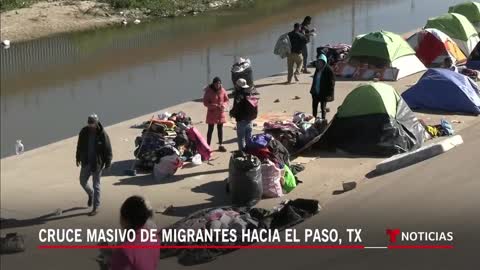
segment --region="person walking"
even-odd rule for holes
[[[247,141],[251,138],[253,126],[252,122],[257,118],[258,110],[258,98],[252,95],[250,88],[245,79],[239,79],[236,83],[237,87],[242,90],[235,95],[235,97],[232,109],[230,112],[230,116],[236,119],[237,139],[238,147],[241,152],[245,149]]]
[[[100,181],[102,170],[110,167],[112,160],[112,150],[109,137],[100,122],[96,113],[89,116],[87,121],[88,125],[81,129],[78,138],[76,153],[76,166],[81,166],[80,177],[80,184],[87,194],[88,196],[87,204],[90,208],[93,204],[93,208],[89,215],[93,216],[97,214],[100,206]],[[92,182],[93,190],[88,184],[89,177],[92,176]]]
[[[298,23],[294,23],[294,30],[288,33],[289,41],[290,39],[291,49],[290,53],[287,57],[288,75],[287,79],[287,83],[290,84],[293,76],[297,82],[299,80],[297,76],[299,74],[303,64],[303,59],[302,52],[303,48],[307,43],[307,39],[301,31],[301,25]],[[294,66],[296,66],[295,72],[294,70]]]
[[[321,119],[326,119],[327,107],[326,108],[327,102],[333,102],[334,98],[335,76],[332,69],[327,62],[327,57],[323,54],[321,54],[315,63],[316,67],[310,92],[312,96],[312,106],[313,116],[317,117],[318,112],[318,108],[319,102],[321,107]]]
[[[220,152],[225,152],[227,151],[223,144],[223,125],[226,121],[225,111],[228,107],[229,101],[228,95],[225,89],[223,88],[222,83],[219,77],[215,77],[212,83],[203,91],[205,91],[203,99],[204,106],[207,107],[207,111],[206,122],[208,125],[207,138],[207,142],[210,146],[215,125],[217,125],[218,140]]]
[[[308,49],[307,45],[311,40],[312,36],[314,35],[315,29],[311,28],[311,25],[312,19],[310,16],[306,16],[301,24],[301,30],[302,34],[306,37],[307,41],[303,47],[302,50],[303,64],[303,68],[302,72],[306,74],[310,74],[310,73],[307,68],[308,56]]]
[[[135,246],[147,245],[154,246],[160,244],[158,239],[150,239],[142,242],[141,230],[156,230],[157,227],[153,221],[153,210],[149,203],[141,196],[131,196],[125,200],[120,209],[120,224],[123,230],[134,230],[136,233],[134,241],[122,243],[122,245]],[[114,249],[111,259],[111,265],[110,270],[156,270],[157,268],[160,257],[160,249],[138,249],[133,248],[129,249]]]

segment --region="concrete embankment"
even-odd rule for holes
[[[114,125],[106,128],[110,136],[113,148],[114,160],[112,168],[102,179],[102,202],[100,214],[94,217],[84,216],[89,210],[80,208],[86,206],[86,196],[78,182],[79,169],[75,165],[75,157],[76,137],[71,138],[27,152],[22,155],[9,157],[1,160],[1,209],[2,219],[11,219],[6,223],[2,220],[2,233],[14,231],[25,234],[30,238],[27,252],[3,259],[10,265],[16,265],[20,270],[25,263],[22,259],[37,260],[41,255],[44,260],[51,255],[52,260],[58,260],[59,253],[41,253],[35,250],[38,229],[46,227],[53,228],[85,228],[100,227],[104,228],[118,226],[118,209],[124,199],[133,194],[140,194],[148,198],[156,211],[162,211],[166,206],[173,205],[170,216],[157,214],[155,218],[160,225],[166,225],[194,211],[208,207],[228,204],[224,181],[228,174],[228,161],[231,154],[215,152],[213,162],[198,167],[181,169],[173,178],[166,182],[160,183],[155,182],[150,175],[127,176],[122,172],[130,167],[133,158],[134,140],[141,130],[129,128],[134,124],[148,120],[154,114],[164,111],[175,112],[180,110],[187,113],[201,132],[206,133],[204,121],[206,110],[201,102],[190,101]],[[308,163],[304,172],[300,173],[299,178],[304,182],[292,192],[283,198],[262,201],[258,206],[269,208],[285,198],[316,198],[327,208],[335,191],[341,189],[343,181],[358,181],[361,185],[368,174],[382,159],[337,154],[307,153],[299,161]],[[258,124],[261,128],[266,115],[290,118],[296,110],[310,112],[311,102],[309,91],[311,80],[310,75],[301,75],[300,82],[292,85],[284,85],[285,75],[278,75],[256,81],[261,97]],[[453,125],[456,131],[479,123],[480,118],[468,116],[428,114],[417,113],[418,118],[424,119],[427,123],[438,124],[441,118],[461,121]],[[331,119],[346,96],[359,82],[351,81],[337,81],[335,101],[329,104],[330,112],[327,118]],[[400,94],[421,77],[420,73],[391,83]],[[228,151],[236,150],[236,136],[232,123],[226,125],[224,135]],[[61,261],[70,259],[78,261],[78,254],[63,252]],[[64,213],[61,217],[48,216],[58,208],[64,209]],[[94,262],[84,261],[84,269],[91,269]],[[96,251],[84,251],[89,256],[93,257]],[[294,100],[294,96],[300,96],[299,100]],[[280,99],[279,103],[274,103],[274,99]],[[84,123],[79,123],[79,131]],[[212,143],[216,143],[215,135]]]

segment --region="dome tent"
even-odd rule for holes
[[[366,64],[380,68],[390,67],[398,70],[398,75],[397,73],[394,79],[396,80],[421,71],[425,70],[425,67],[416,56],[415,52],[403,38],[394,33],[386,31],[381,31],[377,32],[372,32],[368,34],[357,36],[349,53],[349,63],[355,65]]]
[[[466,66],[471,69],[480,70],[480,41],[475,47],[474,49],[468,58]]]
[[[480,40],[477,32],[473,25],[470,23],[466,17],[460,14],[456,13],[449,13],[436,17],[430,18],[424,28],[432,28],[437,29],[448,35],[452,40],[456,42],[459,47],[465,55],[470,55],[475,46]]]
[[[375,83],[361,84],[350,93],[345,99],[321,140],[320,144],[325,144],[331,147],[335,147],[354,154],[368,155],[389,156],[413,150],[421,146],[425,138],[425,130],[414,114],[403,100],[397,93],[393,87],[384,83],[377,82]]]
[[[476,115],[480,114],[480,96],[479,89],[476,83],[466,76],[447,69],[429,69],[416,84],[403,93],[402,96],[407,104],[413,109],[418,109],[464,113]]]
[[[461,3],[456,5],[449,8],[449,13],[457,13],[462,15],[466,17],[472,24],[476,29],[478,33],[479,31],[480,33],[480,3],[472,1],[468,1],[468,2]]]
[[[428,28],[418,31],[408,38],[407,41],[416,52],[417,57],[427,66],[437,67],[443,64],[445,58],[449,57],[453,60],[454,64],[462,64],[466,62],[466,57],[456,43],[444,33],[437,29]]]

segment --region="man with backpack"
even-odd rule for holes
[[[258,98],[252,95],[250,88],[245,79],[239,79],[236,83],[237,88],[239,89],[235,94],[233,106],[230,112],[230,116],[236,119],[237,139],[239,151],[243,151],[245,149],[246,143],[252,136],[253,122],[257,117],[258,111]]]

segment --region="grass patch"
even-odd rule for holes
[[[0,11],[2,12],[14,9],[18,9],[27,7],[33,4],[34,3],[40,1],[38,0],[0,0]]]
[[[203,12],[209,9],[211,3],[220,2],[227,2],[220,0],[102,0],[105,2],[109,3],[113,8],[118,9],[127,9],[138,8],[143,10],[147,10],[149,15],[155,16],[168,17],[172,17],[184,14],[198,13]],[[241,0],[238,2],[248,2],[254,0]]]

